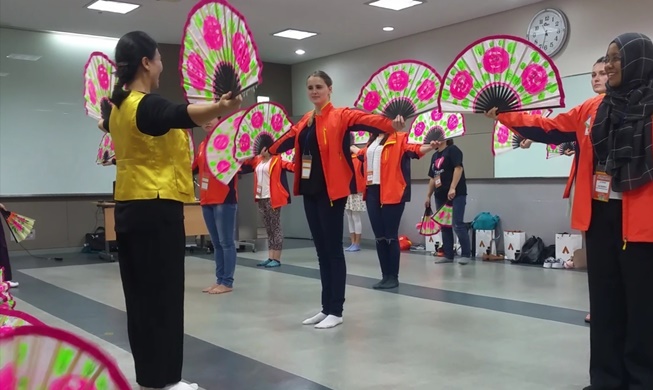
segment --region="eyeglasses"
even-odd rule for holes
[[[608,57],[610,56],[606,56],[603,58],[603,62],[606,64],[614,64],[621,61],[622,58],[620,56]]]

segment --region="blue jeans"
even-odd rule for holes
[[[457,195],[451,202],[453,211],[452,214],[452,227],[442,227],[441,232],[442,232],[443,250],[446,259],[454,259],[454,230],[458,238],[461,248],[461,256],[467,258],[471,257],[471,246],[468,228],[464,223],[464,216],[466,204],[466,195]],[[436,208],[439,209],[447,202],[436,198],[435,200]]]
[[[377,253],[383,277],[389,276],[398,278],[400,259],[400,248],[398,238],[398,232],[401,219],[405,206],[405,202],[394,204],[387,204],[381,205],[380,190],[380,185],[371,185],[367,187],[366,201],[366,205],[371,226],[375,236]]]
[[[203,216],[212,242],[215,250],[214,254],[216,266],[216,283],[228,287],[233,287],[234,276],[237,254],[235,244],[235,234],[236,222],[237,204],[219,204],[217,205],[206,205],[202,206]]]

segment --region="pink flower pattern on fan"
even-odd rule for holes
[[[188,57],[187,62],[188,76],[189,76],[192,87],[199,90],[204,88],[206,84],[207,73],[206,72],[205,65],[200,55],[192,51]]]
[[[419,122],[415,127],[414,132],[415,136],[420,137],[424,133],[426,126],[424,122]]]
[[[104,64],[100,64],[99,63],[97,72],[98,74],[98,80],[100,87],[104,90],[108,90],[110,86],[109,77],[107,70]]]
[[[263,113],[260,111],[258,111],[252,114],[251,123],[253,127],[253,128],[258,129],[263,125]]]
[[[508,52],[504,49],[500,47],[493,47],[486,51],[483,57],[483,66],[486,71],[491,74],[496,74],[504,72],[510,65],[510,57]]]
[[[10,362],[1,369],[0,370],[0,384],[2,384],[2,389],[9,389],[13,390],[18,388],[17,378],[15,372],[15,367],[14,363]]]
[[[399,70],[392,73],[388,79],[388,85],[389,89],[396,92],[400,92],[404,90],[408,85],[409,79],[409,74],[402,70]]]
[[[545,68],[538,64],[530,63],[524,70],[521,78],[522,84],[528,93],[532,94],[536,94],[544,90],[547,84],[548,80],[548,76]]]
[[[376,109],[379,105],[381,100],[381,98],[380,94],[376,91],[370,91],[370,92],[366,94],[363,106],[365,110],[372,111]]]
[[[292,155],[293,151],[293,149],[290,149],[285,152],[287,156],[288,154],[288,156]]]
[[[95,88],[95,86],[92,80],[88,80],[87,83],[87,88],[89,97],[92,104],[95,105],[97,102],[97,92]]]
[[[86,379],[75,375],[66,375],[53,381],[51,385],[48,388],[48,390],[96,390],[95,384]]]
[[[281,114],[277,113],[272,116],[271,121],[271,126],[274,131],[277,132],[281,131],[283,128],[283,117]]]
[[[217,19],[214,16],[210,15],[205,18],[202,30],[205,42],[208,47],[213,50],[220,50],[224,43],[224,38],[222,34],[222,30],[220,25]]]
[[[433,80],[428,79],[423,81],[417,91],[418,98],[422,101],[430,99],[435,95],[436,91],[436,86]]]
[[[497,134],[497,139],[500,144],[505,144],[508,140],[510,133],[509,129],[505,126],[501,125],[499,130]]]
[[[473,80],[470,74],[466,71],[460,71],[454,76],[450,87],[450,91],[452,95],[456,99],[462,100],[467,97],[472,88],[473,84]]]
[[[222,151],[223,150],[227,149],[229,143],[229,139],[228,135],[220,134],[214,140],[213,146],[218,150]]]
[[[437,122],[438,121],[443,117],[443,113],[438,110],[439,109],[436,109],[432,110],[430,115],[432,120]]]
[[[450,115],[448,118],[447,122],[447,126],[449,130],[454,130],[458,127],[459,123],[458,117],[455,115]]]
[[[249,50],[246,40],[245,36],[239,32],[234,34],[233,39],[232,46],[233,44],[233,50],[237,63],[243,72],[247,73],[250,69],[251,56]]]
[[[358,135],[359,137],[363,137],[365,135],[365,131],[358,131]]]
[[[240,150],[243,152],[247,151],[250,148],[251,144],[251,139],[249,135],[250,134],[244,133],[243,134],[240,138],[239,143]]]
[[[231,166],[231,165],[228,161],[224,160],[223,160],[219,162],[217,166],[217,169],[219,173],[223,173],[227,171],[228,171]]]

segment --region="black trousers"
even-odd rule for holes
[[[590,328],[590,343],[591,347],[590,370],[592,390],[653,390],[653,243],[628,242],[625,247],[622,238],[622,201],[612,200],[608,202],[593,201],[592,218],[589,229],[586,234],[591,321]]]
[[[331,202],[326,191],[317,195],[304,195],[303,199],[306,218],[312,235],[318,258],[322,289],[321,299],[322,303],[322,312],[327,315],[342,316],[345,297],[346,273],[346,267],[343,244],[344,212],[347,197]]]
[[[120,232],[119,227],[118,205],[116,211],[117,240],[119,248],[119,262],[127,312],[127,322],[129,340],[135,364],[136,377],[138,384],[145,387],[160,388],[181,381],[183,361],[184,319],[185,245],[185,234],[183,220],[183,206],[181,206],[182,220],[177,216],[171,217],[169,212],[178,213],[176,206],[170,211],[170,205],[132,204],[132,208],[136,208],[120,215]],[[154,212],[160,212],[164,215],[153,215],[148,225],[141,220]]]
[[[10,263],[9,258],[8,249],[8,245],[5,236],[4,229],[4,225],[3,227],[4,222],[0,220],[0,266],[3,270],[4,278],[5,281],[12,281],[12,272]]]
[[[375,235],[377,254],[383,276],[398,277],[400,265],[400,257],[401,253],[398,238],[398,231],[405,206],[404,202],[396,204],[381,204],[380,185],[371,185],[367,187],[366,200],[366,205],[372,229]]]

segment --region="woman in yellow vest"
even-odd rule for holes
[[[159,86],[159,79],[163,66],[156,42],[144,32],[136,31],[124,35],[117,44],[115,54],[118,80],[110,100],[114,104],[109,118],[99,122],[100,129],[111,132],[116,152],[115,225],[119,250],[119,263],[126,305],[129,340],[135,363],[136,378],[139,385],[146,388],[187,389],[198,388],[181,382],[183,358],[184,316],[184,275],[185,239],[183,205],[195,201],[187,134],[182,129],[196,127],[222,115],[226,115],[240,106],[241,98],[230,99],[230,94],[223,95],[219,102],[211,104],[176,104],[150,92]]]

